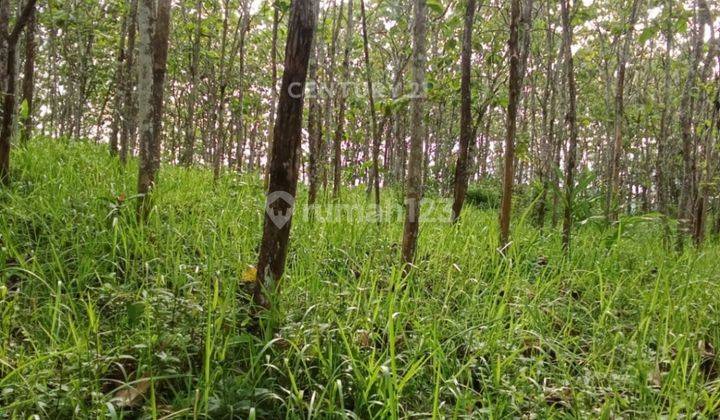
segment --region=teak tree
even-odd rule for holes
[[[427,5],[425,0],[414,0],[413,40],[413,81],[416,91],[412,101],[410,152],[406,185],[405,216],[402,250],[402,261],[407,271],[414,260],[417,245],[420,217],[420,202],[422,194],[422,186],[423,138],[425,134],[423,119],[423,111],[425,98],[426,34]]]
[[[34,13],[36,0],[28,0],[23,7],[12,29],[9,28],[10,4],[9,0],[1,0],[0,5],[0,36],[2,40],[3,48],[0,57],[0,66],[2,70],[0,84],[3,96],[2,107],[2,121],[0,129],[0,183],[7,185],[10,181],[10,152],[13,133],[13,120],[15,116],[16,72],[16,57],[18,40],[27,23],[31,20]]]
[[[268,308],[271,303],[269,296],[277,287],[284,272],[292,220],[293,203],[288,202],[282,197],[295,197],[301,157],[300,152],[303,115],[304,90],[315,29],[317,8],[314,3],[319,0],[294,0],[291,7],[285,53],[285,60],[273,137],[273,151],[270,164],[268,198],[264,219],[263,234],[257,268],[257,275],[254,291],[254,300],[257,305]],[[270,212],[277,214],[285,214],[290,211],[288,222],[276,224],[271,217]]]
[[[140,38],[138,60],[139,77],[138,84],[138,94],[140,133],[140,161],[138,177],[138,193],[141,197],[138,203],[138,215],[140,219],[144,219],[148,216],[151,206],[150,193],[155,184],[160,165],[160,158],[162,134],[163,92],[167,61],[171,4],[171,0],[140,0],[138,18],[138,25]]]
[[[561,6],[562,10],[564,57],[565,61],[568,95],[568,108],[566,116],[566,123],[569,129],[569,140],[567,150],[565,177],[565,203],[563,227],[563,249],[569,254],[573,217],[573,200],[575,182],[574,177],[577,154],[577,142],[578,132],[576,118],[576,85],[574,71],[574,65],[572,52],[573,34],[573,30],[571,25],[569,0],[561,0]]]
[[[520,0],[511,0],[510,9],[510,34],[508,46],[508,51],[510,63],[509,74],[509,89],[506,124],[505,150],[503,164],[503,180],[500,214],[500,244],[502,248],[508,244],[509,238],[512,196],[514,179],[515,141],[517,129],[517,114],[522,80],[519,41]]]
[[[458,220],[464,203],[468,185],[468,151],[473,133],[471,110],[472,101],[471,86],[472,31],[476,7],[475,0],[467,0],[462,44],[461,63],[461,85],[460,90],[461,100],[460,133],[460,143],[457,161],[455,171],[454,200],[452,210],[452,221],[454,222]]]

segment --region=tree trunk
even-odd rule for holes
[[[155,0],[141,0],[138,19],[140,41],[138,59],[139,74],[138,87],[139,117],[141,126],[140,139],[140,162],[138,180],[138,192],[141,196],[138,205],[138,215],[141,220],[146,219],[151,208],[150,192],[154,186],[160,163],[162,132],[163,92],[168,50],[171,0],[158,0],[156,13]]]
[[[366,70],[366,80],[367,84],[369,105],[371,113],[372,156],[372,176],[371,185],[375,191],[374,195],[376,215],[378,219],[378,224],[380,221],[380,180],[379,169],[380,133],[377,120],[374,97],[372,78],[371,65],[369,51],[366,16],[365,9],[365,4],[364,0],[360,0],[362,23],[363,44]]]
[[[308,170],[309,185],[308,196],[308,206],[313,206],[317,200],[318,183],[319,179],[318,168],[320,155],[322,136],[322,111],[319,101],[319,97],[321,90],[319,86],[317,70],[318,70],[319,53],[322,42],[322,37],[314,37],[313,44],[309,61],[309,76],[310,82],[314,84],[309,101],[308,124],[308,137],[309,147]],[[315,5],[319,7],[319,0]]]
[[[186,115],[183,151],[179,162],[184,166],[188,166],[192,165],[194,157],[195,138],[196,126],[195,121],[196,107],[198,96],[198,72],[200,53],[202,18],[202,12],[203,0],[198,0],[195,7],[196,11],[195,29],[189,73],[190,71],[190,91],[188,95],[187,116]]]
[[[21,103],[24,103],[25,113],[22,117],[20,122],[21,128],[21,140],[24,144],[32,137],[33,115],[33,104],[35,85],[35,79],[34,75],[35,69],[35,59],[36,45],[35,34],[37,25],[35,8],[33,8],[28,19],[25,38],[25,53],[24,74],[22,88],[22,96]]]
[[[270,305],[269,294],[276,290],[284,271],[292,219],[293,204],[297,186],[300,157],[301,135],[303,111],[303,95],[290,94],[294,92],[302,92],[306,81],[308,66],[316,22],[316,0],[296,0],[292,2],[285,53],[285,63],[278,107],[277,121],[273,133],[274,151],[270,165],[269,187],[264,221],[263,236],[260,249],[254,293],[254,303],[267,309]]]
[[[565,204],[563,228],[563,249],[567,255],[570,251],[571,232],[572,228],[574,184],[574,176],[577,154],[577,143],[578,131],[576,121],[576,89],[574,71],[574,66],[572,52],[572,29],[570,21],[569,0],[561,0],[563,27],[564,49],[568,94],[568,110],[566,116],[566,122],[569,127],[569,131],[570,137],[567,151],[565,177]]]
[[[422,192],[422,157],[424,128],[423,119],[423,109],[425,97],[426,35],[426,21],[427,9],[426,0],[414,0],[413,47],[413,80],[416,94],[412,99],[412,124],[410,144],[410,155],[406,186],[406,198],[405,203],[406,209],[403,238],[402,258],[406,272],[414,260],[419,229],[420,205],[420,200]]]
[[[606,198],[605,209],[606,216],[609,221],[617,221],[618,215],[618,197],[620,185],[620,171],[621,159],[623,152],[623,147],[622,128],[624,116],[624,92],[626,65],[633,34],[633,29],[637,19],[639,0],[633,0],[630,17],[625,28],[625,37],[623,45],[618,56],[618,70],[617,74],[615,98],[614,135],[610,173],[609,188]]]
[[[9,26],[9,2],[5,0],[0,7],[0,27],[1,31],[0,35],[3,39],[5,52],[4,62],[0,62],[0,66],[4,67],[3,78],[0,82],[0,89],[3,93],[2,110],[2,124],[0,128],[0,184],[8,185],[10,181],[9,174],[10,153],[11,145],[13,120],[15,115],[16,67],[16,53],[18,40],[21,33],[34,11],[36,0],[28,0],[17,19],[12,30],[8,32]]]
[[[216,111],[217,119],[217,125],[213,131],[214,146],[213,155],[213,181],[216,183],[220,175],[221,167],[223,164],[225,141],[225,132],[224,127],[225,111],[226,75],[226,62],[227,40],[229,25],[228,23],[230,10],[229,5],[229,0],[224,0],[223,5],[224,13],[221,40],[221,47],[218,80],[218,94]]]
[[[134,92],[135,80],[134,64],[137,27],[138,0],[131,0],[130,5],[130,13],[128,25],[128,41],[126,53],[125,66],[122,89],[124,98],[124,107],[120,140],[120,160],[123,165],[126,164],[128,156],[132,154],[129,147],[134,143],[137,127],[137,98]]]
[[[514,147],[516,131],[516,119],[522,81],[520,55],[518,37],[518,29],[520,17],[520,0],[511,0],[510,13],[510,27],[509,50],[510,64],[508,109],[507,110],[505,149],[504,157],[502,197],[500,213],[500,244],[503,248],[508,244],[509,234],[514,173]]]
[[[113,101],[113,113],[111,125],[111,131],[109,143],[109,152],[112,157],[117,156],[119,151],[119,139],[122,122],[122,97],[121,95],[123,83],[123,65],[127,55],[126,45],[130,16],[129,10],[123,18],[119,48],[118,53],[117,66],[115,70],[115,79],[116,89]]]
[[[452,210],[452,221],[456,222],[458,219],[463,206],[468,185],[468,150],[472,135],[471,104],[472,100],[471,89],[471,69],[472,47],[472,31],[476,7],[475,0],[467,0],[462,46],[461,61],[461,86],[460,90],[461,98],[460,133],[460,146],[455,171],[454,200]]]
[[[703,37],[703,26],[696,20],[695,29],[692,37],[693,47],[691,61],[681,100],[679,117],[680,123],[682,143],[683,173],[679,212],[678,228],[676,246],[678,250],[683,250],[685,235],[691,233],[694,211],[695,166],[694,161],[694,145],[692,127],[692,122],[694,103],[693,89],[696,84],[697,73],[702,51]],[[698,16],[698,1],[695,1],[695,15]]]
[[[354,0],[348,0],[348,7],[347,22],[345,45],[342,67],[342,82],[339,87],[338,104],[338,115],[334,139],[334,161],[333,159],[334,171],[333,198],[336,199],[340,197],[340,190],[342,183],[342,142],[345,135],[345,129],[344,131],[347,94],[348,91],[347,86],[350,79],[350,53],[352,44],[353,26],[353,6]]]
[[[267,152],[267,160],[265,168],[265,175],[264,182],[266,191],[269,183],[273,150],[275,121],[277,108],[276,103],[278,99],[277,86],[277,51],[278,29],[280,17],[279,16],[279,9],[276,3],[272,5],[274,9],[272,34],[271,53],[271,106],[269,118],[269,132]]]

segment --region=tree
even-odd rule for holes
[[[321,108],[318,97],[321,91],[319,85],[318,70],[319,52],[323,39],[319,36],[315,36],[313,40],[313,46],[311,56],[309,60],[309,78],[314,85],[309,102],[308,123],[308,141],[309,145],[308,170],[309,185],[308,194],[308,206],[313,206],[316,202],[317,198],[319,175],[320,156],[322,147],[322,121]],[[319,2],[316,2],[316,6],[319,7]]]
[[[11,141],[13,134],[13,120],[15,116],[16,64],[17,43],[22,32],[34,12],[36,0],[28,0],[22,9],[13,27],[9,31],[9,1],[1,1],[0,6],[0,35],[3,45],[3,54],[0,58],[0,65],[3,69],[0,85],[2,89],[3,98],[2,107],[2,125],[0,129],[0,183],[6,185],[10,183],[9,172]]]
[[[626,64],[632,39],[633,29],[637,19],[639,0],[633,0],[629,18],[624,30],[624,40],[623,45],[618,54],[618,66],[616,83],[614,125],[614,140],[612,144],[612,155],[609,176],[609,189],[606,198],[606,217],[611,221],[616,221],[618,216],[618,197],[620,185],[620,171],[621,159],[623,152],[623,141],[622,132],[624,113],[624,92],[625,84]]]
[[[135,82],[134,72],[135,66],[135,48],[138,22],[137,18],[138,12],[138,0],[130,0],[129,6],[130,14],[128,24],[128,40],[125,61],[125,67],[121,89],[124,97],[123,101],[124,107],[121,118],[122,120],[122,128],[120,136],[120,162],[124,165],[127,161],[128,156],[133,154],[130,149],[135,139],[137,127],[137,98],[134,92]]]
[[[294,199],[296,191],[301,157],[300,153],[303,106],[304,98],[302,94],[305,85],[315,29],[317,9],[314,4],[317,0],[294,0],[291,7],[285,53],[285,62],[278,107],[277,117],[273,133],[273,152],[271,156],[268,196],[257,270],[257,276],[254,289],[254,303],[267,309],[270,305],[269,293],[277,288],[284,271],[292,219],[292,204],[282,199],[273,198],[288,195]],[[288,214],[289,218],[285,224],[276,225],[270,215],[271,211],[275,214]]]
[[[472,47],[472,31],[476,7],[475,0],[467,0],[462,46],[461,61],[461,84],[460,93],[461,97],[460,136],[460,144],[455,171],[454,199],[452,211],[452,218],[453,222],[457,221],[463,206],[468,185],[468,152],[469,146],[473,132],[471,110],[472,95],[471,94],[471,69]]]
[[[138,84],[138,95],[140,130],[140,162],[138,178],[138,192],[141,196],[138,206],[138,215],[141,220],[147,218],[151,207],[150,193],[155,183],[160,164],[160,159],[162,132],[163,93],[168,51],[171,0],[159,0],[156,5],[156,0],[141,0],[139,5],[138,22],[140,38],[138,60],[139,79]]]
[[[196,16],[194,24],[194,30],[189,72],[190,72],[190,81],[189,79],[190,90],[187,101],[187,114],[185,122],[184,144],[181,156],[180,163],[185,166],[191,166],[194,156],[196,126],[194,122],[196,112],[195,111],[198,98],[198,71],[200,56],[200,47],[202,31],[202,12],[203,0],[197,0],[195,8]]]
[[[277,91],[277,52],[278,30],[280,18],[278,4],[274,3],[273,6],[272,40],[271,47],[271,105],[269,120],[269,126],[270,134],[268,138],[268,151],[267,155],[268,161],[265,167],[265,188],[267,189],[269,185],[270,171],[271,171],[270,162],[272,158],[274,133],[273,132],[275,125],[276,114],[277,108],[276,104],[278,96]]]
[[[563,227],[563,250],[569,254],[572,227],[574,184],[574,176],[577,154],[577,142],[578,132],[576,118],[576,88],[572,50],[573,40],[573,30],[571,25],[569,9],[569,0],[561,0],[564,44],[564,54],[566,69],[568,96],[568,108],[566,116],[566,123],[569,128],[569,141],[567,151],[565,177],[565,205]]]
[[[347,84],[350,78],[350,53],[352,45],[353,25],[353,6],[354,0],[348,0],[347,25],[344,52],[342,66],[342,77],[338,92],[338,114],[336,127],[333,144],[334,156],[333,163],[334,171],[333,198],[339,198],[342,181],[342,143],[345,132],[345,119],[347,99]]]
[[[519,99],[522,80],[519,41],[520,0],[511,0],[510,11],[510,33],[508,51],[510,61],[509,76],[509,91],[506,122],[506,131],[503,173],[503,180],[500,216],[500,243],[502,248],[508,244],[511,212],[511,204],[514,180],[515,140],[517,128],[516,123]]]
[[[23,108],[20,124],[21,130],[21,141],[25,143],[29,140],[32,134],[35,81],[35,63],[36,43],[35,36],[37,24],[36,13],[35,8],[32,8],[27,22],[27,26],[25,36],[25,56],[21,103]]]
[[[412,99],[410,154],[408,165],[408,171],[406,184],[405,217],[402,252],[402,260],[407,271],[414,260],[416,249],[419,229],[420,207],[420,202],[422,191],[422,168],[423,138],[425,134],[423,120],[423,110],[425,90],[426,19],[427,11],[426,0],[414,0],[413,47],[413,81],[416,91]]]
[[[378,126],[373,89],[371,66],[369,52],[365,6],[364,0],[360,0],[364,54],[366,70],[366,80],[368,92],[368,99],[371,117],[372,151],[372,178],[370,182],[370,189],[374,187],[375,193],[375,204],[376,214],[379,223],[380,211],[380,186],[379,163],[380,135],[380,129]]]

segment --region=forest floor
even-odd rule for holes
[[[135,215],[136,162],[124,170],[102,148],[87,143],[38,140],[12,154],[13,185],[0,191],[0,418],[142,417],[215,418],[343,417],[372,418],[445,416],[450,417],[638,417],[694,415],[713,417],[720,415],[720,364],[716,365],[716,347],[720,348],[720,246],[715,242],[680,254],[664,249],[660,224],[654,215],[627,216],[611,229],[591,220],[578,227],[571,258],[563,258],[558,230],[532,228],[526,208],[518,207],[513,222],[513,243],[504,255],[498,251],[496,212],[467,208],[456,227],[437,218],[421,226],[417,266],[410,277],[403,278],[398,267],[402,224],[297,219],[293,224],[288,267],[281,292],[262,324],[277,325],[273,333],[252,331],[246,286],[261,235],[263,192],[259,176],[226,174],[214,186],[211,171],[163,166],[154,199],[157,206],[146,226],[138,226]],[[365,191],[346,190],[344,203],[365,204]],[[399,201],[395,194],[386,193],[384,203]]]

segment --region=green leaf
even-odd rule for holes
[[[438,13],[442,13],[444,12],[444,8],[440,0],[428,0],[427,3],[427,7],[431,10]]]
[[[137,302],[133,303],[128,303],[127,308],[128,323],[130,327],[137,325],[143,315],[145,311],[145,304],[142,302]]]
[[[20,105],[19,114],[21,118],[22,119],[26,119],[29,115],[29,105],[27,99],[24,99]]]
[[[642,44],[656,35],[658,31],[658,27],[656,26],[649,26],[644,29],[641,33],[638,38],[638,42]]]

